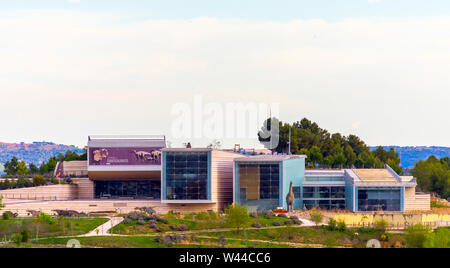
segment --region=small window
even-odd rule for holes
[[[299,186],[295,186],[297,187],[293,187],[294,198],[296,199],[300,199],[301,197],[301,190]]]

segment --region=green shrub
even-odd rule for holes
[[[279,221],[275,221],[271,224],[274,226],[281,226],[281,223]]]
[[[247,208],[246,206],[239,206],[235,204],[231,204],[225,211],[226,217],[226,224],[232,227],[237,229],[238,233],[241,228],[245,228],[247,225],[250,219],[248,215]]]
[[[209,217],[208,213],[204,212],[201,212],[197,213],[197,214],[195,218],[198,220],[208,220],[209,218]]]
[[[346,230],[346,225],[344,221],[339,221],[337,225],[337,230],[340,232],[345,232]]]
[[[322,224],[323,219],[323,215],[316,211],[313,211],[311,214],[311,219],[316,225],[316,226],[320,224],[321,222]]]
[[[383,241],[389,241],[390,239],[390,235],[387,233],[383,233],[382,235],[381,233],[380,240]]]
[[[33,181],[34,186],[40,186],[45,184],[46,183],[46,179],[41,175],[35,175],[34,174],[32,182]]]
[[[41,212],[39,215],[38,220],[43,223],[46,224],[51,225],[55,222],[54,221],[51,216],[45,213]]]
[[[18,246],[16,247],[20,247],[22,242],[22,240],[23,238],[21,233],[18,233],[12,236],[12,238],[13,242]]]
[[[357,233],[362,234],[371,234],[375,233],[376,230],[373,228],[366,228],[360,227],[362,228],[357,228],[356,231]]]
[[[380,219],[375,222],[375,229],[383,233],[385,233],[388,227],[389,227],[389,223],[384,219]]]
[[[24,228],[24,230],[23,228],[21,232],[20,232],[22,239],[21,241],[24,243],[28,242],[29,238],[30,238],[30,234],[28,230]]]
[[[32,187],[34,186],[32,181],[23,177],[19,177],[16,182],[16,187],[19,188],[27,188]]]
[[[168,211],[167,218],[170,219],[174,219],[178,217],[178,213],[177,215],[173,210],[169,210],[171,211]]]
[[[8,220],[11,219],[11,214],[8,212],[4,212],[2,215],[2,219],[4,220]]]
[[[439,228],[435,230],[434,231],[434,232],[428,235],[425,240],[424,245],[425,248],[450,248],[450,229],[448,228]]]
[[[330,218],[328,222],[328,226],[327,226],[328,228],[327,229],[331,231],[335,231],[337,228],[337,222],[334,218]]]
[[[209,220],[218,220],[220,218],[220,214],[218,212],[210,211],[208,212]]]
[[[407,228],[407,232],[406,237],[405,239],[408,247],[411,248],[422,248],[424,247],[426,238],[430,231],[429,228],[427,228],[421,224],[417,224],[415,225]]]

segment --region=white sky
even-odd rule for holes
[[[307,117],[330,131],[358,135],[370,145],[425,145],[450,146],[450,67],[450,16],[350,18],[331,21],[320,19],[297,19],[283,20],[233,18],[151,19],[129,20],[127,16],[119,12],[40,9],[36,10],[0,10],[0,89],[2,124],[0,134],[0,141],[12,142],[49,141],[84,146],[88,135],[99,134],[165,134],[171,140],[172,105],[179,102],[192,103],[192,94],[200,94],[207,103],[248,102],[281,103],[280,116],[283,121],[291,122]],[[259,142],[244,140],[244,146],[255,147]],[[236,141],[224,140],[226,147],[231,147]],[[198,147],[211,140],[198,141]]]

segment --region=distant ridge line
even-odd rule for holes
[[[390,146],[381,146],[386,150],[393,148],[398,153],[401,160],[401,165],[405,168],[413,168],[418,161],[428,159],[432,155],[436,156],[439,159],[445,157],[450,157],[450,147],[440,146],[400,146],[392,145]],[[371,151],[375,150],[380,146],[370,146]]]

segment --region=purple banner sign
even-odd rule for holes
[[[105,165],[117,166],[126,165],[161,165],[162,148],[89,148],[89,164],[92,165],[104,166]]]

